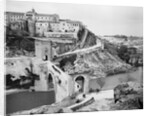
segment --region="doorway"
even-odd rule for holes
[[[83,76],[78,76],[75,80],[81,87],[79,91],[80,92],[84,92],[84,84],[85,80]]]
[[[53,79],[51,74],[49,72],[48,79],[48,89],[54,89],[54,84]]]

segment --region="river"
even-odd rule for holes
[[[99,78],[90,80],[89,88],[93,90],[100,89],[101,91],[106,90],[110,90],[114,89],[117,85],[122,83],[123,82],[133,81],[136,82],[143,83],[143,69],[144,68],[141,67],[137,68],[133,70],[133,69],[126,73],[116,74],[117,75],[108,76],[104,78]]]
[[[24,91],[22,92],[14,93],[6,95],[6,105],[4,106],[8,106],[6,108],[6,114],[7,114],[23,110],[29,110],[33,108],[35,108],[39,106],[45,105],[49,105],[55,102],[55,96],[54,91],[40,92],[34,92]]]
[[[104,81],[104,84],[102,88],[100,89],[103,90],[108,90],[112,89],[118,85],[119,84],[123,82],[133,81],[136,82],[143,83],[143,69],[144,68],[141,67],[137,68],[135,71],[131,71],[127,73],[124,73],[111,76],[106,77],[103,81]]]

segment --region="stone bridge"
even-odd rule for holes
[[[54,85],[55,97],[56,95],[55,101],[58,102],[62,101],[65,98],[71,96],[75,93],[79,91],[80,87],[80,85],[75,82],[69,75],[65,73],[60,69],[52,63],[49,61],[43,61],[39,59],[35,58],[23,57],[20,57],[16,58],[6,58],[5,61],[5,77],[7,78],[6,74],[7,75],[11,75],[12,77],[11,76],[12,81],[19,80],[21,80],[24,76],[24,78],[28,78],[30,76],[30,78],[32,78],[34,77],[30,75],[36,75],[40,78],[38,79],[34,79],[34,87],[35,91],[49,91],[49,83],[50,79],[53,83]]]

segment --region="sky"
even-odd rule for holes
[[[61,19],[68,19],[81,21],[83,24],[87,26],[87,28],[97,35],[102,35],[100,36],[107,35],[113,35],[120,34],[118,35],[137,36],[143,36],[143,9],[142,7],[138,7],[118,6],[111,6],[91,5],[80,4],[60,3],[40,2],[19,1],[7,0],[6,1],[6,11],[25,12],[30,11],[33,7],[37,13],[53,14],[57,14],[59,15]]]

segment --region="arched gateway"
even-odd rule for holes
[[[75,82],[77,82],[81,87],[79,91],[82,92],[84,92],[84,88],[85,80],[83,76],[78,76],[77,78],[76,76]]]

